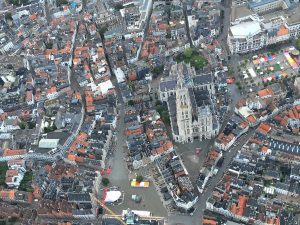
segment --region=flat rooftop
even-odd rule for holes
[[[283,17],[286,19],[288,24],[292,24],[299,23],[300,21],[300,5],[299,3],[292,6],[295,6],[290,9],[287,9],[277,10],[273,12],[268,12],[264,14],[260,15],[266,20],[269,20],[274,18],[282,16]]]
[[[233,6],[231,13],[231,21],[233,22],[238,19],[244,17],[254,14],[254,12],[250,10],[247,6],[248,5],[235,5],[237,6]]]
[[[258,21],[250,21],[248,22],[244,22],[230,27],[230,31],[233,37],[236,38],[245,38],[248,36],[253,36],[257,34],[262,31],[260,24]]]

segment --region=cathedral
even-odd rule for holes
[[[167,103],[169,111],[171,123],[173,139],[177,142],[193,142],[193,140],[197,140],[209,139],[217,135],[219,128],[219,124],[215,109],[214,108],[214,99],[215,89],[213,79],[213,75],[209,73],[197,75],[195,69],[188,64],[182,63],[172,65],[170,72],[170,76],[160,83],[159,92],[160,100]]]

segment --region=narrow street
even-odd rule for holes
[[[45,0],[45,11],[47,23],[50,24],[51,19],[49,7],[49,4],[47,0]]]
[[[230,25],[231,15],[232,0],[223,0],[219,7],[223,12],[223,18],[221,18],[222,23],[221,24],[221,30],[218,40],[220,42],[221,46],[225,46],[226,47],[222,49],[225,51],[226,59],[229,54],[230,54],[229,49],[227,43],[227,39]]]
[[[187,36],[190,43],[190,47],[194,47],[192,38],[191,38],[189,26],[188,20],[187,9],[187,4],[185,3],[183,3],[183,12],[185,20],[186,30]]]
[[[152,2],[149,14],[147,18],[146,19],[145,23],[143,40],[141,44],[141,48],[142,48],[144,44],[148,34],[148,31],[151,17],[153,9],[153,4]],[[138,59],[140,56],[140,55],[138,55]],[[141,50],[139,53],[140,54]]]

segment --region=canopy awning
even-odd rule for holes
[[[104,201],[107,202],[114,202],[118,200],[121,196],[122,195],[120,191],[110,191],[106,192],[106,195]]]

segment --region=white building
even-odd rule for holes
[[[7,162],[8,166],[9,169],[7,170],[6,175],[5,183],[6,183],[8,187],[13,188],[18,188],[24,176],[26,171],[25,166],[25,161],[23,160],[12,160]]]
[[[236,6],[233,10],[231,26],[229,29],[228,38],[227,40],[230,51],[232,54],[249,52],[261,49],[265,46],[285,41],[290,39],[294,39],[300,36],[300,18],[299,14],[300,8],[300,4],[294,5],[293,9],[286,10],[287,7],[281,7],[282,9],[275,12],[269,12],[273,7],[277,8],[279,3],[285,4],[285,1],[279,0],[265,0],[261,1],[256,1],[252,4],[261,7],[266,7],[264,10],[264,14],[260,16],[255,13],[260,13],[261,8],[256,12],[254,6],[252,11],[244,6]],[[274,6],[267,7],[269,3]]]
[[[230,50],[232,54],[239,53],[244,53],[260,49],[266,45],[267,39],[266,31],[265,30],[262,26],[259,20],[251,16],[252,17],[247,17],[247,20],[243,21],[244,20],[241,21],[237,24],[230,27],[228,35],[228,45]]]

